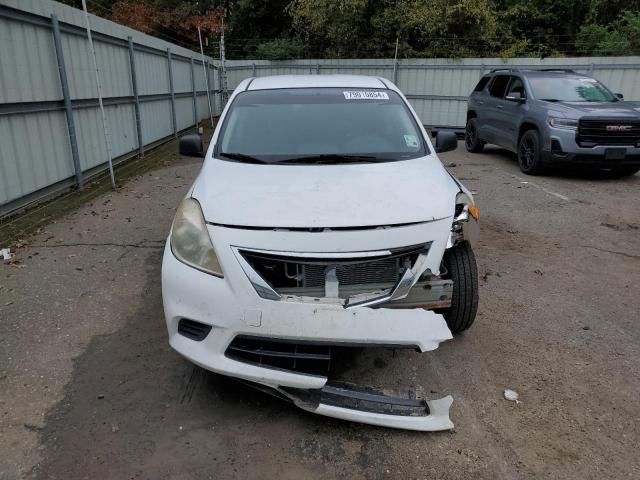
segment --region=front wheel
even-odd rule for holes
[[[451,332],[457,334],[471,327],[474,321],[477,312],[479,293],[478,272],[474,253],[468,241],[464,241],[460,244],[446,250],[443,259],[443,264],[448,272],[448,277],[453,281],[452,306],[441,311]]]
[[[465,146],[468,151],[474,153],[478,153],[482,151],[485,144],[483,141],[481,141],[478,135],[477,123],[475,118],[470,118],[467,122],[465,133]]]
[[[527,130],[520,139],[518,146],[518,160],[519,166],[522,172],[531,175],[538,175],[543,173],[543,168],[541,154],[541,145],[539,133],[535,130]]]

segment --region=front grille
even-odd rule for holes
[[[211,330],[213,328],[211,326],[195,321],[183,318],[179,321],[178,328],[178,333],[192,340],[199,341],[204,340]]]
[[[314,375],[327,375],[330,369],[331,355],[331,346],[318,344],[298,343],[244,336],[237,336],[227,348],[225,355],[230,358],[241,361],[272,368],[276,368]]]
[[[583,147],[590,147],[598,145],[636,145],[640,144],[640,118],[636,119],[608,119],[580,119],[576,139],[577,143]],[[611,130],[619,127],[631,127],[621,131]]]
[[[300,295],[318,297],[325,297],[325,286],[330,270],[335,269],[335,276],[338,282],[338,297],[345,298],[354,295],[393,288],[404,272],[412,266],[425,245],[419,245],[394,250],[391,254],[375,257],[327,258],[305,257],[294,257],[242,250],[240,253],[253,269],[277,292],[282,295]]]

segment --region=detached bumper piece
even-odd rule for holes
[[[282,387],[277,390],[287,397],[299,407],[310,412],[334,418],[385,427],[418,431],[440,431],[455,428],[449,417],[449,410],[454,398],[450,396],[435,400],[425,400],[417,398],[411,393],[405,398],[389,395],[371,388],[360,388],[355,386],[339,384],[327,384],[322,389],[314,390],[305,390]]]

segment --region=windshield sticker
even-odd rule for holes
[[[407,147],[414,148],[419,148],[418,138],[414,135],[410,135],[406,134],[404,136],[405,143]]]
[[[368,99],[377,100],[388,100],[389,98],[387,92],[377,91],[345,91],[343,92],[345,99],[350,100],[370,100]]]

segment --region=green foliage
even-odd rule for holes
[[[293,59],[302,57],[304,52],[304,45],[297,40],[283,39],[275,39],[259,44],[256,50],[256,59],[275,60]]]
[[[497,56],[505,59],[513,56],[622,55],[640,54],[640,0],[296,0],[119,0],[133,4],[143,4],[171,12],[178,18],[203,15],[210,11],[224,11],[227,58],[266,58],[270,59],[303,58],[376,58],[394,56],[397,39],[399,57],[432,57]],[[116,0],[88,0],[90,7],[99,3],[107,11]],[[81,0],[61,0],[77,6]],[[211,37],[211,49],[217,49],[216,39]],[[172,34],[170,29],[158,33]],[[179,26],[170,26],[174,30],[180,30]],[[95,11],[103,17],[105,12]],[[183,41],[190,42],[186,35]]]
[[[576,39],[576,46],[579,52],[600,55],[627,55],[633,52],[637,53],[640,49],[640,12],[624,12],[619,18],[607,26],[596,24],[591,24],[583,26],[578,33]]]

